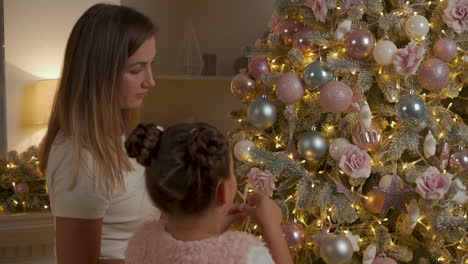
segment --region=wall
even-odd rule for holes
[[[145,105],[143,109],[142,118],[143,122],[152,122],[165,127],[181,122],[206,122],[216,126],[225,134],[231,129],[232,122],[229,116],[230,111],[240,108],[240,101],[234,98],[230,93],[230,80],[221,78],[190,78],[186,79],[168,78],[166,79],[157,79],[155,88],[152,89],[145,100]]]
[[[246,45],[252,45],[267,29],[267,23],[273,11],[275,0],[199,0],[195,1],[179,0],[122,0],[122,5],[130,6],[146,14],[155,21],[160,29],[158,43],[158,64],[155,69],[158,74],[171,75],[182,75],[180,64],[184,63],[181,56],[182,43],[190,21],[196,32],[200,48],[202,53],[217,53],[217,75],[233,75],[233,64],[235,59],[241,55],[241,48]]]
[[[16,0],[6,0],[4,4],[5,44],[6,101],[8,150],[15,149],[21,151],[29,146],[39,142],[45,131],[45,127],[37,127],[25,126],[22,121],[22,116],[24,88],[38,80],[58,78],[60,74],[63,55],[67,39],[72,27],[78,18],[89,6],[102,1],[98,0]],[[107,3],[120,4],[120,0],[106,0]]]

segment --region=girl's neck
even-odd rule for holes
[[[182,215],[174,216],[167,216],[167,221],[165,226],[166,230],[170,235],[177,240],[186,241],[194,241],[206,239],[211,237],[215,237],[219,235],[224,232],[222,223],[225,221],[225,217],[213,210],[209,210],[202,214],[194,216],[187,215],[183,216]]]

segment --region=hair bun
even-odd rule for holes
[[[215,128],[206,124],[202,124],[195,127],[190,130],[191,136],[188,143],[188,151],[192,161],[197,163],[199,167],[211,168],[215,166],[225,158],[226,152],[228,148],[226,141],[223,135]]]
[[[150,166],[153,153],[160,139],[163,132],[159,127],[154,124],[139,124],[133,131],[129,136],[125,142],[125,147],[129,157],[134,158],[143,166]]]

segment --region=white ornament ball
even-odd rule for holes
[[[408,35],[412,38],[421,38],[425,36],[429,31],[429,24],[428,20],[424,17],[420,15],[414,15],[408,19],[405,25],[405,28]]]
[[[343,138],[337,138],[333,140],[332,141],[329,147],[329,152],[333,159],[338,160],[340,160],[342,155],[345,148],[350,145],[350,143],[347,139]]]
[[[379,182],[379,187],[382,188],[386,189],[390,186],[394,176],[389,174],[382,177]],[[404,187],[403,182],[399,176],[397,176],[398,178],[399,184],[402,189]]]
[[[373,53],[374,58],[377,63],[381,65],[387,65],[392,63],[393,62],[393,58],[396,52],[397,52],[397,48],[395,44],[393,42],[386,40],[380,40],[374,48]]]
[[[234,148],[234,154],[237,159],[241,161],[248,161],[252,159],[251,152],[250,154],[251,149],[255,146],[254,143],[249,140],[245,140],[242,140],[237,143]]]

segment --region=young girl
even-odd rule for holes
[[[227,141],[217,129],[204,123],[174,125],[163,132],[154,125],[139,125],[127,139],[125,146],[130,157],[135,157],[137,161],[146,167],[146,184],[152,200],[163,212],[164,220],[146,223],[130,242],[127,251],[127,264],[206,264],[210,263],[237,264],[265,264],[269,263],[286,264],[292,263],[288,248],[280,226],[282,216],[280,210],[274,202],[265,195],[257,193],[249,197],[249,205],[234,205],[233,200],[238,186],[233,171],[232,160]],[[243,232],[228,231],[231,224],[244,216],[251,216],[261,229],[267,247],[253,236]]]
[[[123,142],[126,131],[130,131],[138,124],[132,118],[142,105],[144,96],[154,84],[151,66],[156,54],[155,39],[156,30],[150,19],[130,8],[114,5],[98,4],[91,7],[82,15],[74,26],[67,43],[61,78],[50,119],[47,133],[41,145],[41,169],[45,173],[52,211],[55,217],[57,264],[111,264],[124,263],[124,254],[129,240],[148,215],[155,211],[145,190],[144,168],[126,155]]]

